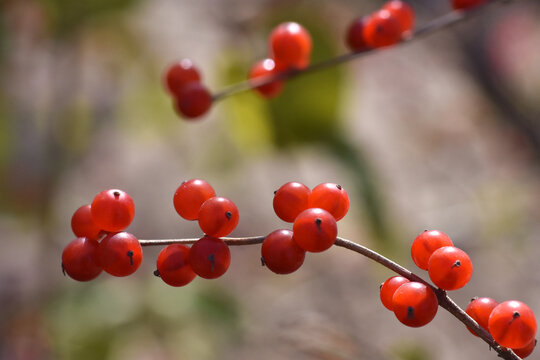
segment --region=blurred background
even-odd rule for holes
[[[472,257],[475,270],[471,283],[450,295],[464,308],[472,296],[522,300],[540,315],[540,236],[540,2],[521,0],[490,6],[471,19],[405,45],[370,54],[356,61],[289,81],[281,97],[268,101],[249,91],[216,103],[209,115],[193,123],[178,118],[162,85],[162,73],[168,65],[187,56],[201,69],[205,83],[215,92],[244,79],[252,64],[268,55],[266,40],[271,29],[281,21],[298,21],[310,31],[314,40],[313,63],[345,52],[344,32],[354,17],[370,13],[382,5],[381,1],[319,0],[191,0],[2,0],[0,8],[0,360],[61,359],[197,359],[405,359],[496,359],[485,343],[473,337],[460,322],[441,309],[432,323],[420,329],[405,328],[379,303],[378,285],[392,275],[390,271],[340,247],[320,254],[308,254],[304,266],[293,275],[279,276],[260,266],[260,246],[233,247],[231,268],[220,280],[197,279],[185,288],[171,288],[152,275],[159,248],[145,248],[143,266],[129,278],[114,278],[104,273],[91,283],[79,283],[61,275],[60,258],[64,246],[74,238],[70,226],[71,214],[102,190],[115,187],[127,191],[136,202],[136,217],[128,231],[143,239],[201,236],[197,223],[182,220],[173,210],[172,195],[183,179],[202,178],[210,182],[218,194],[234,200],[240,211],[240,223],[233,236],[264,235],[278,228],[291,228],[272,213],[272,192],[287,181],[299,181],[311,187],[323,182],[341,183],[351,196],[351,211],[339,224],[339,235],[375,249],[426,278],[427,274],[415,267],[408,253],[411,242],[424,229],[441,229]],[[419,26],[451,10],[447,0],[411,0]]]

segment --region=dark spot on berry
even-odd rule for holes
[[[342,190],[342,186],[338,184],[338,185],[335,186],[340,190]]]
[[[456,260],[456,261],[452,266],[452,268],[456,267],[460,267],[461,265],[461,264],[460,260]]]
[[[127,255],[130,259],[130,265],[132,266],[134,265],[133,261],[133,257],[134,255],[133,251],[129,250],[128,249]]]
[[[407,319],[414,319],[414,308],[410,306],[409,306],[407,310]]]
[[[113,194],[116,199],[118,199],[120,197],[121,193],[118,191],[114,191]]]
[[[159,270],[156,269],[153,273],[154,276],[159,277],[160,277],[160,273]]]
[[[321,230],[322,219],[318,218],[316,218],[315,221],[315,223],[318,229],[318,231],[322,231]]]
[[[230,220],[232,216],[232,213],[230,211],[226,211],[225,216],[226,216],[228,220]]]
[[[265,266],[265,261],[263,256],[261,256],[261,266]]]
[[[214,254],[210,254],[208,257],[208,259],[211,263],[211,267],[210,271],[213,272],[215,268],[215,258]]]
[[[66,276],[65,266],[64,266],[63,262],[61,263],[62,271],[63,275]]]

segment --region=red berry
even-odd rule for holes
[[[268,235],[263,242],[261,250],[262,262],[272,271],[277,274],[288,274],[294,272],[303,264],[305,256],[305,250],[299,247],[293,239],[293,233],[289,230],[276,230]]]
[[[230,251],[227,245],[219,238],[210,236],[205,236],[197,241],[190,249],[190,253],[189,260],[191,267],[195,273],[201,277],[208,279],[218,278],[226,272],[230,264]]]
[[[196,118],[206,113],[210,108],[212,104],[212,96],[205,86],[198,82],[190,82],[181,88],[178,94],[175,94],[175,106],[180,115],[188,119]]]
[[[280,187],[274,194],[273,205],[274,210],[277,216],[284,221],[289,222],[293,222],[300,213],[308,208],[308,200],[311,190],[303,184],[298,182],[288,182]]]
[[[385,4],[382,8],[389,11],[398,21],[400,25],[400,28],[402,33],[413,29],[415,16],[414,11],[411,6],[404,2],[400,0],[391,0]]]
[[[168,91],[172,94],[178,96],[182,88],[187,84],[191,82],[201,82],[200,74],[198,70],[189,59],[184,59],[170,66],[167,70],[165,74],[165,84]]]
[[[78,208],[74,213],[71,220],[71,226],[74,233],[77,237],[86,237],[94,239],[98,238],[101,232],[101,230],[95,223],[92,219],[91,212],[91,205],[85,205]]]
[[[528,357],[534,350],[536,346],[537,342],[536,338],[535,340],[534,338],[529,344],[522,348],[514,349],[512,349],[514,353],[522,359]]]
[[[237,226],[239,219],[239,213],[235,204],[229,199],[222,197],[212,197],[204,202],[199,211],[198,218],[199,225],[202,231],[207,235],[218,237],[226,236],[232,232]]]
[[[394,313],[398,320],[404,324],[411,327],[420,327],[425,325],[431,321],[436,315],[438,308],[438,301],[436,296],[432,289],[421,283],[415,282],[407,282],[409,283],[402,284],[395,292],[392,300]]]
[[[346,43],[348,47],[351,51],[363,51],[369,49],[369,48],[364,37],[364,30],[367,18],[365,17],[361,17],[354,20],[350,25],[347,31],[346,39]]]
[[[424,270],[428,270],[428,264],[429,258],[434,251],[443,246],[453,246],[453,242],[445,233],[435,230],[430,231],[426,230],[415,238],[411,247],[411,255],[413,260],[418,267]]]
[[[280,69],[285,68],[296,68],[301,69],[308,66],[312,45],[312,41],[308,31],[296,22],[287,22],[279,25],[271,32],[269,40],[270,49],[272,57]]]
[[[452,7],[455,9],[471,9],[475,7],[479,6],[487,2],[489,0],[452,0]]]
[[[110,234],[99,243],[98,252],[98,262],[106,272],[114,276],[122,277],[134,273],[139,267],[142,261],[142,249],[137,238],[132,234],[125,232],[116,233]]]
[[[387,280],[381,285],[380,290],[380,297],[381,301],[386,308],[393,311],[393,297],[396,290],[402,285],[411,281],[401,276],[393,276]]]
[[[193,271],[189,262],[189,258],[190,248],[181,244],[173,244],[164,248],[159,254],[157,260],[157,270],[160,277],[166,284],[177,287],[189,284],[196,276],[195,272]]]
[[[313,188],[309,196],[308,207],[313,208],[321,208],[327,211],[338,221],[344,217],[348,211],[349,207],[349,198],[347,193],[340,184],[329,183],[322,183]]]
[[[135,206],[131,197],[124,191],[116,189],[111,189],[100,192],[94,199],[91,205],[91,211],[92,219],[97,226],[108,232],[117,232],[123,230],[129,226],[133,219],[135,212]]]
[[[84,237],[78,237],[68,244],[63,251],[62,256],[62,270],[75,280],[80,281],[88,281],[94,279],[100,274],[102,270],[97,261],[97,251],[99,243],[95,240]]]
[[[175,209],[180,216],[188,220],[197,220],[200,208],[205,201],[215,196],[216,195],[214,190],[209,183],[203,180],[195,179],[182,182],[176,191],[173,198],[173,202]]]
[[[252,80],[264,76],[275,76],[278,72],[275,63],[273,59],[265,59],[254,64],[250,71],[249,75],[249,79]],[[262,86],[255,87],[255,90],[264,97],[269,98],[275,97],[281,93],[284,85],[282,81],[274,81]]]
[[[364,30],[364,38],[369,47],[375,48],[380,47],[389,46],[399,42],[401,39],[402,34],[401,29],[401,25],[394,15],[388,10],[383,9],[374,13],[367,18]]]
[[[468,305],[465,311],[472,318],[478,323],[478,325],[488,331],[488,323],[489,317],[492,311],[498,304],[498,302],[490,298],[486,297],[481,297],[479,298],[474,298]],[[473,335],[478,336],[477,334],[467,327]]]
[[[293,224],[293,240],[303,249],[312,252],[321,252],[331,247],[335,242],[337,235],[337,223],[333,216],[325,210],[318,208],[311,208],[305,210],[298,215]]]
[[[430,278],[435,285],[444,290],[456,290],[466,285],[472,276],[473,270],[472,262],[467,254],[462,250],[452,246],[445,246],[434,251],[429,260],[428,265],[428,270]]]
[[[534,340],[537,328],[536,320],[533,312],[527,305],[519,301],[512,300],[501,303],[494,308],[489,318],[488,325],[489,332],[493,337],[501,346],[518,349],[527,346],[530,342]]]

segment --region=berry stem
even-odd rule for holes
[[[328,59],[319,62],[302,69],[291,69],[274,74],[260,76],[256,78],[236,83],[227,87],[221,91],[211,95],[214,102],[230,96],[262,86],[267,85],[275,81],[281,81],[294,78],[301,75],[311,73],[354,60],[359,57],[390,48],[391,47],[382,47],[350,52]],[[511,2],[508,0],[492,0],[471,10],[454,10],[439,17],[414,30],[409,36],[403,38],[403,40],[395,45],[404,44],[421,37],[426,36],[480,13],[482,9],[492,3]]]
[[[456,318],[471,329],[493,349],[497,352],[499,357],[506,360],[518,360],[522,359],[512,351],[499,345],[486,330],[479,326],[477,322],[473,319],[448,296],[446,291],[435,287],[427,282],[417,275],[402,266],[371,249],[343,238],[337,237],[334,245],[350,250],[366,257],[376,262],[398,274],[412,281],[420,282],[431,288],[435,293],[438,299],[439,306],[451,313]],[[139,240],[140,246],[159,246],[175,244],[194,244],[199,238],[189,238],[185,239],[165,239]],[[253,236],[251,237],[237,237],[239,238],[225,237],[220,238],[228,245],[232,246],[253,245],[262,244],[266,236]],[[260,261],[264,264],[262,257]]]

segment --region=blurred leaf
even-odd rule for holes
[[[395,354],[397,359],[406,360],[428,360],[432,359],[428,351],[423,346],[413,343],[400,343],[394,347],[393,353]]]
[[[70,36],[82,27],[86,26],[88,22],[98,17],[108,15],[114,12],[118,12],[128,8],[139,0],[81,0],[77,1],[65,0],[39,0],[46,11],[51,24],[52,32],[59,37]]]

